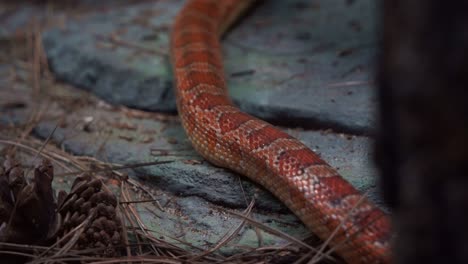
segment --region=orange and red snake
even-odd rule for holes
[[[224,74],[220,42],[220,37],[224,32],[250,4],[252,0],[189,0],[180,11],[175,20],[171,37],[171,52],[175,81],[177,105],[182,124],[194,148],[209,161],[216,165],[230,169],[248,177],[262,185],[276,196],[294,212],[310,230],[323,240],[329,240],[330,244],[343,259],[350,263],[389,263],[391,259],[389,246],[391,237],[389,217],[360,193],[315,153],[298,140],[267,123],[240,111],[229,98]]]

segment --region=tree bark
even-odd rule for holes
[[[378,95],[380,101],[379,126],[376,147],[376,161],[381,171],[381,180],[385,199],[393,211],[394,229],[397,235],[394,245],[395,263],[468,263],[468,11],[468,1],[404,0],[385,0],[383,6],[382,46],[379,54]]]

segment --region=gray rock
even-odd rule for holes
[[[376,45],[375,34],[375,17],[376,1],[368,0],[350,2],[339,0],[327,0],[307,2],[290,0],[286,1],[265,1],[228,33],[223,41],[226,69],[230,93],[236,103],[244,110],[264,119],[288,126],[331,128],[354,133],[369,133],[374,122],[373,113],[375,106],[371,80],[373,74],[371,70]],[[44,46],[52,68],[59,78],[88,90],[110,102],[148,110],[175,112],[175,107],[168,50],[169,28],[183,1],[160,1],[151,5],[145,4],[135,5],[109,12],[98,12],[76,21],[70,21],[64,29],[53,29],[44,33]]]
[[[167,239],[182,239],[190,242],[197,246],[215,245],[223,235],[239,223],[239,219],[227,213],[226,210],[244,210],[250,201],[255,198],[254,219],[297,237],[302,237],[308,233],[298,219],[275,198],[262,188],[243,177],[221,168],[214,167],[194,152],[186,138],[182,129],[176,118],[110,106],[81,91],[60,86],[44,86],[45,93],[57,95],[44,103],[48,106],[34,132],[44,139],[51,135],[52,142],[64,149],[77,155],[85,155],[95,157],[100,160],[120,164],[133,164],[152,161],[174,161],[166,164],[123,170],[153,193],[166,210],[162,213],[152,204],[135,204],[144,222],[151,230]],[[369,145],[371,141],[366,137],[332,133],[327,131],[305,131],[284,129],[289,133],[297,137],[317,152],[362,192],[368,191],[371,199],[379,203],[374,182],[375,171],[370,160]],[[15,86],[10,98],[0,98],[0,107],[15,98],[25,103],[24,107],[3,110],[0,116],[0,124],[21,124],[28,122],[30,114],[35,108],[35,98],[31,97],[30,90]],[[235,241],[248,246],[257,246],[258,240],[254,232],[249,227],[245,227]],[[285,243],[282,239],[264,233],[263,240],[267,245]],[[228,254],[237,251],[236,247],[225,247],[222,252]],[[71,182],[74,176],[62,180]],[[6,93],[12,88],[4,87]],[[57,127],[62,117],[66,117]]]
[[[380,204],[375,185],[375,171],[371,161],[369,148],[371,141],[368,137],[336,133],[325,129],[330,127],[362,134],[368,133],[372,129],[374,104],[370,77],[375,43],[373,13],[376,3],[372,0],[348,1],[337,0],[303,1],[265,1],[226,35],[223,41],[227,75],[232,98],[241,108],[258,116],[283,125],[320,128],[314,132],[283,128],[317,152],[362,192],[367,192],[372,200]],[[110,106],[84,91],[54,85],[41,87],[44,94],[55,94],[54,98],[44,98],[48,107],[33,132],[44,139],[51,134],[61,117],[66,117],[52,135],[52,142],[77,155],[88,155],[111,163],[130,164],[160,160],[173,162],[166,164],[123,170],[152,192],[166,211],[161,212],[152,204],[135,204],[146,226],[165,239],[181,239],[202,247],[216,244],[224,234],[238,225],[240,221],[225,210],[242,210],[255,197],[254,219],[301,239],[308,233],[295,216],[265,190],[249,180],[227,170],[213,166],[193,151],[176,117]],[[43,34],[43,42],[51,66],[57,77],[93,93],[108,102],[149,110],[175,112],[172,76],[168,54],[168,27],[183,1],[158,1],[153,4],[133,4],[123,8],[101,9],[68,22],[66,27],[51,29]],[[36,109],[37,98],[32,98],[30,89],[17,84],[14,89],[6,83],[1,88],[9,97],[0,97],[0,124],[24,124]],[[234,242],[248,246],[257,246],[258,238],[252,228],[245,227]],[[264,244],[279,244],[285,242],[277,237],[264,234]],[[25,104],[21,107],[5,107],[13,99]],[[224,247],[222,253],[236,252],[237,247]]]

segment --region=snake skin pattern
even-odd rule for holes
[[[330,166],[317,155],[298,140],[267,123],[240,111],[229,99],[224,72],[219,38],[228,26],[247,8],[251,1],[247,0],[193,0],[186,3],[176,18],[171,37],[171,53],[176,85],[177,105],[182,124],[195,149],[204,157],[213,164],[233,170],[257,182],[269,190],[293,211],[309,229],[323,240],[327,240],[331,235],[330,244],[343,259],[350,263],[390,263],[389,242],[391,237],[389,217],[362,195]]]

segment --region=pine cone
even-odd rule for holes
[[[23,188],[24,188],[27,183],[25,178],[24,176],[24,172],[18,160],[13,156],[8,156],[4,163],[5,171],[5,176],[7,177],[9,188],[13,191],[13,195],[16,197],[19,191]]]
[[[102,182],[98,179],[94,179],[88,175],[83,175],[75,179],[70,194],[63,192],[59,193],[59,212],[63,219],[63,224],[59,232],[58,239],[61,246],[72,243],[71,248],[77,249],[98,248],[102,248],[101,255],[108,257],[120,256],[118,246],[122,245],[122,231],[120,218],[116,210],[117,202],[115,196],[111,193],[102,188]],[[83,227],[84,228],[77,239],[73,239],[74,234],[70,232],[85,221],[87,221]]]
[[[60,221],[60,216],[55,211],[56,205],[53,198],[53,190],[51,184],[53,177],[53,169],[49,161],[43,160],[39,166],[35,168],[34,173],[35,178],[33,183],[28,183],[24,175],[24,171],[19,162],[13,156],[9,156],[3,163],[4,167],[0,166],[0,242],[45,245],[49,239],[58,229]],[[6,254],[0,254],[1,263],[24,263],[29,260],[26,256]],[[20,251],[24,250],[29,253],[27,249],[9,248],[8,245],[2,245],[0,249],[11,251],[11,250]]]
[[[0,166],[0,222],[1,224],[6,223],[4,224],[8,223],[8,220],[12,212],[13,208],[13,203],[11,193],[11,191],[8,180],[8,175],[3,167]],[[0,241],[4,241],[1,236],[1,234],[0,237]],[[2,228],[0,227],[0,235]]]
[[[10,156],[6,160],[0,174],[0,241],[7,242],[42,245],[48,240],[49,234],[53,233],[57,228],[59,220],[55,211],[56,206],[53,196],[53,190],[51,184],[53,177],[53,168],[48,160],[43,160],[41,164],[34,169],[34,183],[28,183],[20,164],[14,157]]]

